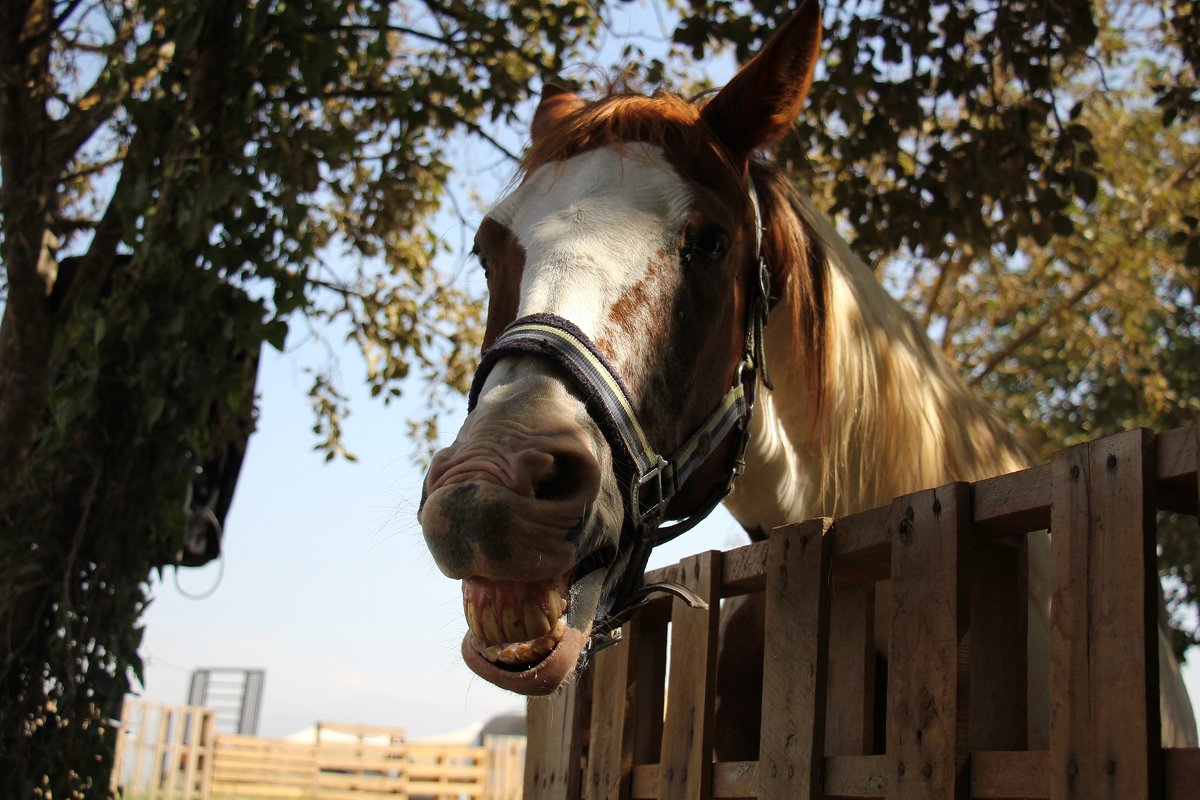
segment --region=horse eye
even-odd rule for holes
[[[486,278],[489,274],[489,266],[486,257],[482,252],[478,246],[474,246],[470,252],[470,255],[474,257],[478,262]]]
[[[721,229],[714,227],[706,227],[689,236],[685,243],[684,252],[684,260],[688,263],[704,262],[713,263],[720,260],[728,251],[728,238]]]

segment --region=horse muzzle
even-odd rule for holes
[[[468,417],[454,444],[436,454],[425,482],[425,496],[419,517],[429,550],[442,573],[462,581],[464,614],[468,629],[462,644],[463,659],[474,672],[500,687],[524,694],[550,694],[574,672],[581,650],[588,639],[610,565],[615,561],[624,508],[609,467],[611,459],[599,433],[589,429],[582,402],[548,376],[531,380],[530,370],[503,370],[497,392],[486,397]]]

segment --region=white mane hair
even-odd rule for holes
[[[798,267],[825,271],[824,346],[817,352],[800,353],[800,369],[783,370],[794,359],[794,334],[785,321],[796,312],[786,306],[792,293],[784,292],[771,317],[782,321],[767,328],[766,358],[777,388],[761,394],[748,464],[752,479],[740,482],[728,502],[732,514],[748,527],[762,530],[814,516],[840,516],[889,503],[896,496],[957,480],[971,481],[1023,468],[1031,463],[1030,453],[994,412],[963,381],[914,320],[885,289],[810,200],[785,179],[776,179],[769,191],[778,193],[796,215],[773,213],[766,225],[796,225],[799,240],[810,240],[807,250],[823,262]],[[811,386],[810,368],[815,359],[824,359],[819,387]]]

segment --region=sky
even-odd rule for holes
[[[399,727],[415,738],[435,735],[524,708],[524,701],[475,677],[463,663],[458,649],[465,629],[459,583],[441,575],[426,550],[415,515],[424,470],[415,464],[405,422],[424,414],[419,387],[410,387],[402,400],[387,406],[368,397],[361,357],[347,349],[337,352],[352,412],[342,423],[346,443],[360,460],[327,462],[314,448],[313,414],[306,395],[310,380],[303,370],[315,351],[298,331],[284,353],[265,350],[259,373],[260,412],[257,432],[251,437],[226,528],[221,561],[200,569],[169,570],[152,587],[153,600],[143,619],[144,699],[167,703],[185,702],[191,670],[207,667],[253,668],[266,670],[259,734],[278,738],[321,721]],[[745,542],[740,528],[722,508],[695,530],[655,551],[652,568],[709,548],[728,549]],[[657,29],[658,24],[641,4],[632,4],[623,26]],[[1186,674],[1192,698],[1200,698],[1200,656],[1194,656]],[[466,172],[497,162],[492,155],[463,151]],[[456,432],[466,405],[461,401],[458,413],[441,420],[442,431]],[[443,233],[452,244],[462,239],[462,232],[448,222]],[[491,200],[509,174],[490,177]]]

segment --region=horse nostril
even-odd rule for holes
[[[534,484],[534,498],[541,500],[560,500],[569,497],[580,485],[581,479],[579,466],[573,457],[561,454],[554,454],[549,468]]]

